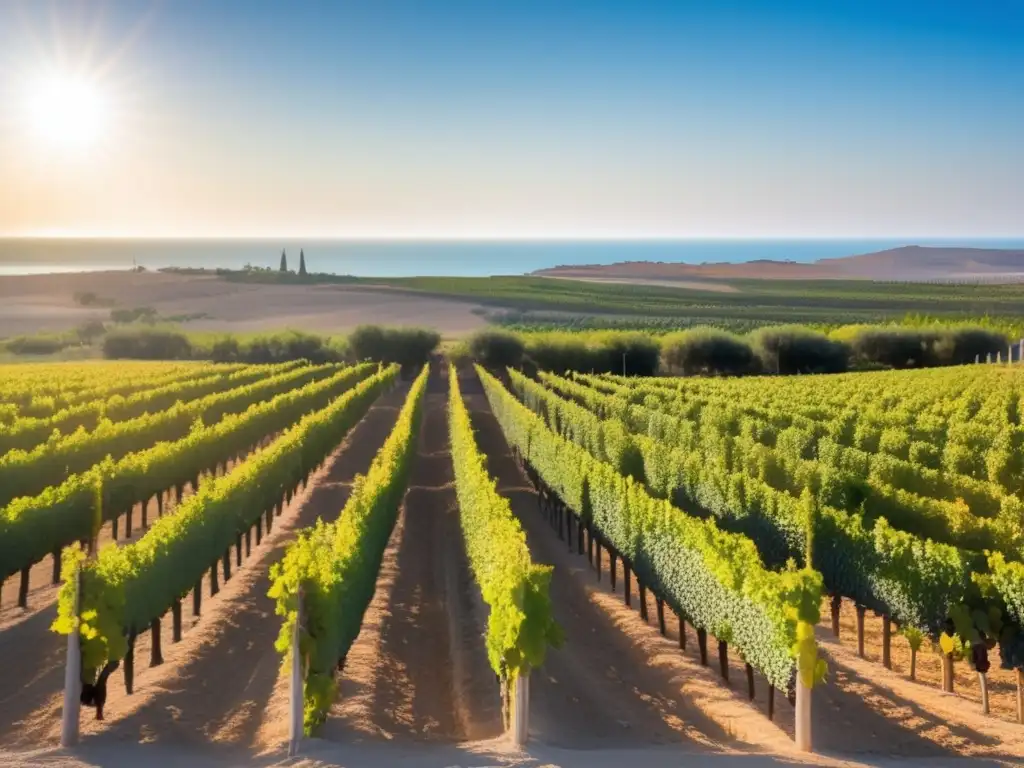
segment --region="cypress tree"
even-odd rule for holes
[[[280,262],[279,271],[282,272],[286,272],[288,271],[286,254],[285,250],[282,250],[281,258]]]
[[[304,251],[300,249],[300,261],[298,273],[301,276],[306,276],[307,274],[306,266],[304,258]]]

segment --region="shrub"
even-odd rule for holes
[[[188,338],[180,332],[169,330],[148,328],[144,329],[120,330],[109,333],[104,340],[103,347],[104,357],[112,359],[148,359],[152,360],[163,359],[188,359],[192,357],[192,346]]]
[[[596,371],[592,357],[583,338],[576,334],[556,332],[530,336],[527,343],[528,355],[539,369],[550,371],[561,374],[571,371],[586,372]]]
[[[113,322],[125,324],[134,322],[138,320],[152,322],[156,317],[156,310],[151,307],[138,307],[131,309],[116,309],[111,311],[110,318]]]
[[[97,306],[108,307],[113,306],[116,302],[112,299],[99,296],[96,293],[90,291],[78,292],[74,293],[74,301],[82,306]]]
[[[937,327],[868,327],[860,328],[852,337],[851,344],[858,361],[898,369],[915,368],[973,363],[977,356],[983,361],[987,355],[1006,351],[1008,340],[1002,333],[975,326],[965,326],[949,328]]]
[[[398,363],[404,368],[419,368],[428,361],[431,355],[440,343],[440,335],[433,330],[413,328],[383,328],[379,326],[364,325],[356,328],[349,337],[348,342],[351,357],[357,360],[370,359],[387,363]]]
[[[561,374],[571,371],[582,372],[613,373],[631,375],[653,375],[657,372],[660,356],[660,348],[656,339],[648,334],[640,333],[607,332],[582,334],[566,332],[550,332],[527,335],[527,353],[537,368]]]
[[[107,331],[105,326],[102,321],[94,320],[85,323],[77,327],[74,332],[78,339],[85,343],[89,343],[102,336]]]
[[[933,347],[937,337],[935,333],[916,328],[906,328],[866,327],[854,334],[851,344],[854,355],[861,361],[899,369],[923,367],[933,364]]]
[[[809,373],[837,373],[846,371],[848,365],[849,349],[843,342],[832,340],[822,333],[798,326],[778,326],[759,329],[749,335],[750,342],[765,372],[782,374]]]
[[[618,373],[629,376],[650,376],[656,374],[659,366],[661,350],[657,340],[648,334],[640,333],[612,333],[601,334],[596,337],[592,348],[595,359],[595,370]]]
[[[228,336],[217,340],[212,344],[210,356],[214,362],[233,362],[238,361],[240,353],[240,349],[238,341],[236,338]]]
[[[728,332],[708,327],[699,327],[691,330],[670,334],[663,338],[661,349],[662,366],[668,373],[680,373],[684,375],[705,374],[719,374],[736,375],[754,372],[759,369],[759,362],[750,345],[746,340]]]
[[[499,370],[509,367],[517,368],[522,364],[525,351],[525,346],[521,338],[516,334],[499,330],[485,330],[475,334],[470,340],[468,349],[470,357],[484,366],[493,370]]]
[[[288,331],[279,333],[257,336],[242,342],[234,342],[237,346],[236,357],[238,361],[263,364],[305,359],[316,364],[341,360],[343,355],[329,346],[329,340],[320,336],[299,331]],[[230,336],[220,341],[219,354],[231,354]]]
[[[53,354],[75,344],[76,342],[64,336],[37,335],[16,337],[7,341],[3,344],[9,352],[16,355],[42,355]]]
[[[935,346],[935,357],[937,365],[957,365],[973,363],[976,357],[983,361],[989,353],[994,359],[998,353],[1007,354],[1009,341],[1005,334],[976,326],[964,326],[945,329]]]

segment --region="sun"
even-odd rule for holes
[[[103,134],[107,121],[107,106],[101,89],[97,83],[84,76],[65,73],[48,74],[34,82],[28,90],[27,109],[29,128],[32,134],[52,147],[67,149],[84,149],[94,144]]]

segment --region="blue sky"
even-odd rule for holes
[[[623,2],[369,2],[327,3],[196,0],[109,2],[6,0],[0,8],[0,96],[9,109],[0,118],[0,177],[14,181],[0,185],[0,233],[384,236],[1013,236],[1024,232],[1024,3],[1018,2]],[[15,106],[39,71],[85,72],[103,97],[104,135],[71,154],[36,141]]]

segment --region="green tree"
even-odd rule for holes
[[[283,273],[288,271],[287,263],[287,259],[285,250],[282,250],[281,258],[280,262],[279,271]]]
[[[300,260],[298,274],[301,276],[306,276],[307,274],[306,266],[304,258],[304,251],[300,249]]]

